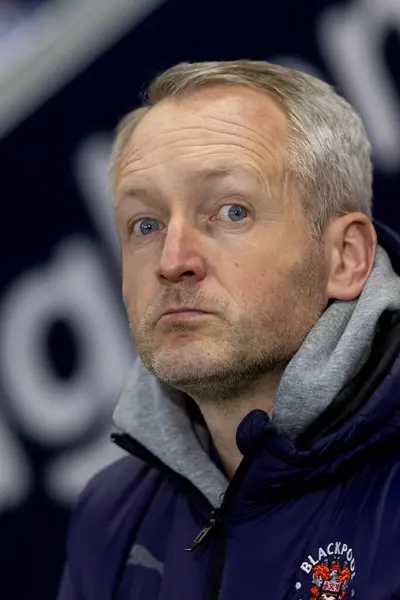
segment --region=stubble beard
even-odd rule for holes
[[[279,377],[298,350],[307,335],[327,307],[324,295],[322,264],[315,255],[287,274],[269,295],[270,301],[264,306],[252,306],[233,320],[224,314],[212,318],[212,323],[202,330],[203,325],[182,325],[171,327],[167,333],[164,340],[143,322],[136,328],[131,325],[132,334],[139,355],[144,365],[155,377],[194,398],[198,404],[224,406],[257,388],[270,378]],[[198,338],[172,350],[167,336],[179,335],[181,333],[190,333]]]

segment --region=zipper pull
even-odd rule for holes
[[[200,532],[190,545],[186,549],[186,551],[190,552],[197,548],[204,540],[217,523],[218,521],[216,509],[211,512],[211,516],[210,520],[204,528]]]

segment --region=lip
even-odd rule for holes
[[[165,316],[163,315],[169,314],[187,312],[198,312],[208,314],[211,312],[197,307],[195,306],[182,306],[172,307],[165,309],[161,312],[159,314],[160,317]]]
[[[172,323],[185,322],[200,318],[210,314],[209,312],[203,311],[196,309],[186,309],[183,308],[179,309],[171,309],[166,312],[161,316],[161,320],[166,321]]]

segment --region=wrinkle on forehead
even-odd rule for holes
[[[224,154],[244,163],[248,163],[248,167],[260,176],[281,180],[284,171],[283,150],[288,130],[287,121],[282,107],[262,93],[239,86],[232,86],[233,93],[221,95],[221,90],[211,89],[183,99],[166,99],[151,109],[137,126],[120,160],[118,177],[120,181],[137,173],[145,175],[169,163],[186,165],[186,161],[200,159],[219,160]]]
[[[206,189],[210,186],[222,186],[218,189],[233,190],[238,193],[248,191],[249,183],[254,191],[256,191],[255,184],[270,198],[271,194],[271,181],[260,175],[259,171],[248,162],[238,162],[230,155],[220,154],[217,160],[199,163],[196,156],[193,160],[186,158],[185,167],[180,173],[178,179],[169,177],[168,181],[164,180],[165,171],[161,165],[157,169],[158,176],[154,177],[154,170],[147,178],[145,171],[123,179],[117,190],[118,205],[127,199],[131,199],[135,197],[144,198],[148,196],[164,196],[175,185],[183,189],[199,190],[201,188]],[[178,191],[175,186],[174,192]],[[172,174],[171,169],[168,174]]]

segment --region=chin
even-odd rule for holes
[[[190,348],[187,340],[182,339],[172,347],[169,344],[163,351],[155,353],[149,361],[149,366],[145,365],[154,375],[167,383],[177,383],[192,382],[196,380],[202,380],[208,377],[211,373],[219,370],[221,358],[219,354],[218,360],[208,351],[204,348]],[[177,347],[180,343],[181,347]]]

